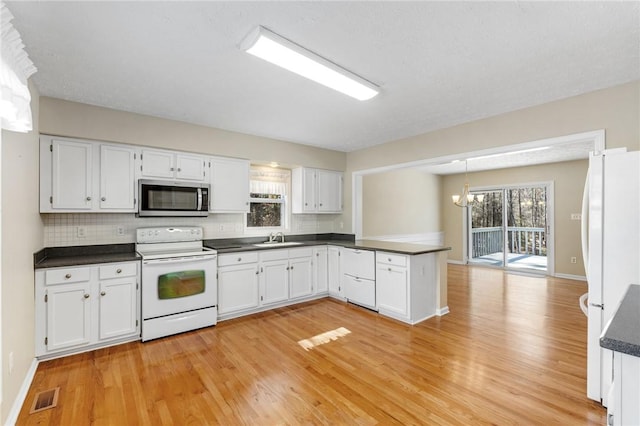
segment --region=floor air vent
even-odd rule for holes
[[[33,404],[30,411],[30,414],[36,413],[48,409],[53,408],[57,405],[59,390],[61,389],[57,386],[56,388],[43,391],[36,394]]]

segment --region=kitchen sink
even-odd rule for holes
[[[304,243],[298,242],[263,242],[265,243],[261,243],[253,244],[253,246],[258,247],[278,247],[291,246],[300,245]]]

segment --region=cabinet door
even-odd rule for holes
[[[176,166],[175,175],[177,179],[200,181],[204,181],[206,174],[205,172],[206,168],[206,162],[203,156],[183,154],[176,154]]]
[[[90,210],[93,204],[92,197],[93,172],[92,153],[93,144],[89,143],[54,139],[52,143],[52,209]]]
[[[281,260],[267,261],[262,263],[260,267],[261,293],[261,304],[264,305],[285,301],[289,298],[289,263],[288,259]]]
[[[289,278],[290,293],[289,295],[291,299],[311,295],[313,290],[312,283],[312,257],[302,257],[302,258],[289,259]]]
[[[244,213],[249,211],[249,172],[250,166],[248,160],[235,159],[213,158],[211,162],[211,198],[210,211],[215,212],[240,212]]]
[[[327,247],[322,247],[320,248],[315,248],[314,251],[313,273],[314,279],[314,293],[326,293],[328,290],[328,251]]]
[[[130,148],[105,145],[100,145],[100,209],[110,210],[131,211],[135,211],[134,199],[135,197],[135,165],[134,150]]]
[[[330,294],[336,296],[342,296],[340,280],[341,279],[340,260],[340,247],[328,247],[328,289]]]
[[[302,208],[303,212],[313,213],[317,211],[317,175],[315,169],[304,169],[302,174],[303,186],[302,200],[303,202]]]
[[[318,186],[318,212],[323,212],[327,213],[332,212],[338,212],[342,211],[342,173],[338,172],[322,170],[318,170],[317,174]]]
[[[46,292],[47,302],[47,351],[54,351],[88,344],[90,341],[91,309],[90,286],[89,282],[58,285],[49,287]]]
[[[218,292],[219,300],[218,313],[223,314],[237,312],[257,307],[259,302],[258,291],[259,288],[257,263],[232,266],[226,266],[218,269]]]
[[[141,156],[142,162],[141,176],[149,178],[174,178],[175,174],[175,167],[174,162],[175,154],[171,152],[155,150],[142,150]]]
[[[136,280],[134,276],[130,278],[105,280],[100,282],[99,308],[99,339],[109,339],[136,333],[137,329],[136,319],[137,315],[137,301]]]
[[[404,316],[408,316],[408,292],[407,269],[402,267],[397,267],[384,264],[378,264],[376,274],[376,292],[378,307],[380,310],[384,310]]]

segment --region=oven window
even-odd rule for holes
[[[158,276],[158,298],[161,300],[172,299],[191,296],[205,292],[205,270],[191,270],[169,273]]]
[[[196,208],[198,204],[198,193],[196,188],[186,187],[175,187],[152,185],[144,185],[143,208],[150,210],[192,210]]]

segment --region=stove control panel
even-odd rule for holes
[[[150,228],[138,228],[136,231],[136,243],[153,243],[176,242],[199,241],[203,239],[203,231],[202,227],[154,227]]]

